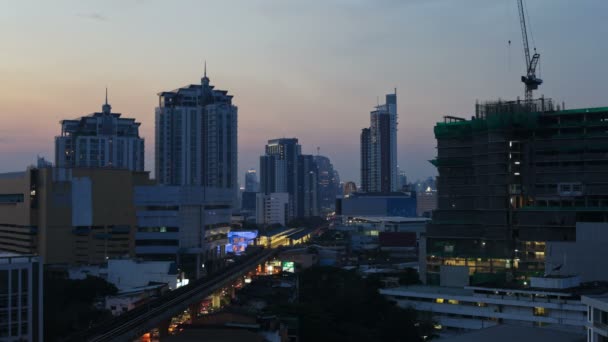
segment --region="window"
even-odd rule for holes
[[[546,308],[542,307],[534,307],[533,310],[533,315],[536,316],[546,316],[547,312]]]

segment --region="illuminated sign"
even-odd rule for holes
[[[227,233],[228,243],[226,246],[226,253],[234,253],[239,255],[245,251],[248,245],[254,244],[254,241],[258,235],[258,230],[254,230],[250,231],[235,231]]]
[[[285,272],[295,273],[295,263],[292,261],[283,261],[282,264],[282,271]]]

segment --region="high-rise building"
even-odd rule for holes
[[[86,167],[90,168],[101,167],[108,167],[140,171],[144,171],[144,139],[139,136],[139,129],[140,123],[131,118],[122,118],[120,113],[111,113],[111,107],[108,103],[106,89],[106,101],[101,111],[73,120],[61,120],[61,135],[55,138],[55,161],[57,167]]]
[[[266,154],[260,157],[260,169],[261,173],[260,192],[264,194],[281,193],[289,193],[289,200],[287,220],[297,217],[319,216],[318,199],[318,171],[313,155],[301,155],[301,146],[296,138],[281,138],[268,141],[265,150]]]
[[[437,207],[437,190],[434,190],[429,187],[423,191],[417,192],[417,216],[422,217],[431,217],[432,213]]]
[[[398,191],[405,191],[409,190],[407,186],[407,176],[405,172],[406,171],[399,171],[398,180],[398,186],[397,184]]]
[[[39,256],[0,252],[0,341],[43,341],[43,266]]]
[[[390,192],[398,190],[397,143],[397,100],[396,93],[386,95],[386,103],[381,105],[376,106],[376,109],[370,113],[370,127],[362,130],[361,137],[361,190],[365,192]]]
[[[259,184],[257,176],[257,173],[255,169],[250,169],[246,172],[245,177],[245,187],[244,191],[247,192],[258,192],[259,190]]]
[[[470,120],[448,116],[434,127],[438,154],[432,162],[437,168],[438,207],[427,230],[426,253],[421,270],[421,278],[432,284],[442,284],[446,275],[460,272],[469,284],[495,283],[517,281],[524,285],[528,276],[546,273],[545,263],[546,243],[576,240],[578,222],[608,222],[608,186],[605,182],[608,162],[605,157],[608,152],[608,108],[554,110],[551,100],[542,98],[531,102],[497,102],[477,105],[475,116]],[[554,260],[564,260],[566,256],[553,256]]]
[[[333,212],[335,208],[336,195],[337,196],[342,194],[342,189],[340,185],[340,180],[338,172],[334,168],[329,158],[317,154],[314,159],[318,169],[318,187],[319,207],[321,211],[328,212]]]
[[[201,80],[201,84],[194,84],[170,91],[159,93],[159,105],[156,111],[156,177],[161,184],[176,185],[194,185],[232,189],[236,198],[238,189],[237,178],[237,107],[232,104],[233,96],[226,91],[216,89],[211,85],[205,69],[205,75]]]
[[[260,157],[260,169],[261,173],[260,192],[267,194],[274,193],[289,193],[289,204],[288,217],[292,218],[296,216],[298,211],[297,195],[298,169],[298,158],[301,154],[301,146],[296,138],[282,138],[278,139],[269,140],[265,148],[265,155]]]
[[[311,155],[300,155],[298,157],[297,174],[298,178],[296,195],[297,197],[297,217],[308,217],[319,216],[318,195],[318,169],[313,156]]]
[[[371,134],[369,128],[363,128],[361,132],[360,139],[360,165],[361,171],[360,189],[364,192],[368,191],[372,188],[371,183],[372,183],[371,168]]]

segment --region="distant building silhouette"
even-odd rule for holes
[[[356,185],[355,182],[349,181],[344,184],[343,195],[346,196],[351,194],[358,191],[356,190],[358,190]]]
[[[333,212],[335,209],[335,201],[337,196],[342,194],[342,190],[340,184],[340,180],[338,172],[334,168],[329,158],[321,155],[314,156],[318,171],[318,189],[319,207],[321,211],[328,212]]]

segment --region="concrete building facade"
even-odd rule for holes
[[[277,224],[284,225],[287,223],[290,203],[290,197],[288,193],[272,193],[268,194],[264,193],[258,193],[256,197],[256,224],[267,225]]]
[[[133,185],[138,174],[128,170],[112,169],[68,168],[31,168],[24,172],[0,174],[0,250],[20,253],[40,255],[45,263],[83,263],[92,264],[105,262],[106,258],[132,256],[136,223],[135,208],[133,200]]]
[[[39,256],[0,252],[0,341],[43,341],[43,271],[42,262]]]
[[[605,183],[608,167],[605,155],[608,151],[608,108],[556,110],[549,99],[542,98],[529,103],[518,101],[477,104],[475,116],[470,120],[450,116],[435,126],[438,156],[432,162],[438,169],[438,205],[427,231],[426,260],[427,282],[435,284],[440,283],[440,266],[445,265],[465,267],[470,275],[472,284],[491,282],[524,282],[528,276],[545,274],[546,242],[575,241],[577,222],[608,222],[608,187]]]
[[[134,196],[137,213],[137,232],[135,236],[135,255],[146,260],[169,260],[177,262],[179,266],[187,258],[193,259],[192,265],[195,265],[194,273],[199,276],[204,262],[212,264],[225,255],[225,246],[228,242],[227,235],[230,230],[232,213],[232,193],[230,189],[192,186],[142,185],[135,187]]]

